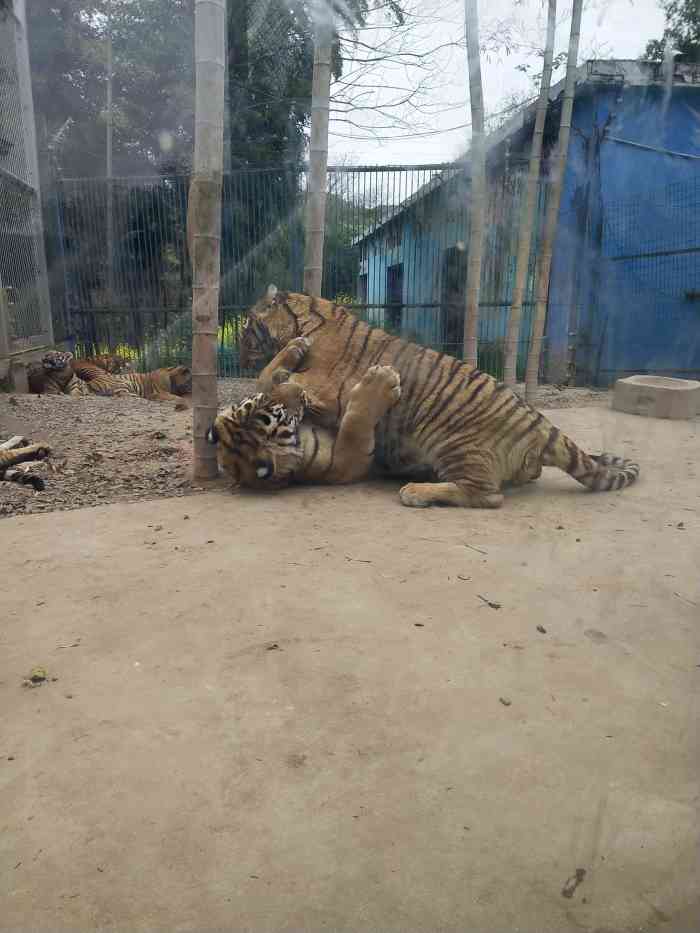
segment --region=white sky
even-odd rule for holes
[[[329,162],[357,164],[412,164],[454,160],[468,146],[469,128],[454,128],[470,120],[467,86],[466,56],[463,48],[464,16],[462,0],[414,0],[421,19],[403,47],[414,51],[434,48],[445,43],[460,43],[460,47],[443,48],[430,58],[434,71],[422,103],[427,113],[419,114],[405,107],[401,111],[409,126],[375,130],[382,140],[374,141],[366,126],[386,127],[390,121],[373,111],[358,111],[344,116],[361,126],[331,121]],[[579,63],[589,58],[638,58],[648,39],[661,36],[665,19],[655,0],[586,0],[583,15]],[[480,0],[480,24],[482,41],[492,35],[503,37],[508,20],[518,45],[543,47],[546,10],[538,0],[526,0],[516,4],[507,0]],[[504,50],[482,56],[482,76],[487,114],[501,110],[508,94],[531,91],[531,81],[515,67],[525,62],[539,70],[541,60],[517,47],[508,55]],[[362,81],[366,88],[364,102],[377,105],[390,92],[373,89],[389,85],[413,87],[418,79],[418,70],[401,64],[392,66],[376,65]],[[557,30],[556,53],[567,49],[571,2],[563,4]],[[375,28],[361,31],[359,40],[374,44],[387,33]],[[553,82],[563,77],[563,67],[554,74]],[[451,105],[451,109],[441,112],[445,105]],[[332,95],[341,89],[334,85]]]

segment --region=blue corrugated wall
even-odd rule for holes
[[[700,156],[700,89],[675,86],[667,101],[662,87],[643,88],[595,88],[579,95],[575,105],[572,136],[552,272],[547,328],[551,379],[559,378],[564,369],[571,331],[577,331],[576,365],[580,380],[606,384],[627,373],[646,371],[695,376],[700,372],[700,303],[695,296],[700,289],[700,162],[638,148],[609,139],[615,137],[651,147]]]

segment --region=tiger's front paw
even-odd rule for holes
[[[299,355],[299,359],[303,360],[311,347],[311,341],[309,338],[302,336],[291,339],[287,345],[286,349],[292,350],[296,350]]]
[[[410,483],[405,485],[400,489],[399,494],[400,499],[403,505],[410,507],[421,508],[427,508],[431,505],[431,501],[425,497],[425,494],[421,487],[426,484]]]

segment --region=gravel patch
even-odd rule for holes
[[[40,467],[45,477],[46,489],[37,493],[29,486],[0,482],[0,517],[28,513],[79,508],[115,502],[192,494],[202,489],[191,485],[192,437],[191,410],[177,412],[171,403],[155,403],[132,397],[115,398],[14,395],[0,394],[0,440],[22,433],[31,443],[45,441],[52,447],[52,458]],[[535,406],[542,409],[609,406],[609,392],[586,389],[543,386]],[[234,404],[255,392],[256,385],[253,379],[221,379],[219,383],[219,406]]]

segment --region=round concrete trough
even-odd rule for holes
[[[700,381],[650,375],[637,375],[618,380],[615,384],[612,407],[623,412],[650,417],[677,419],[690,419],[700,412]]]

